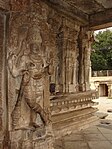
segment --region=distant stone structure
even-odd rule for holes
[[[101,97],[106,96],[111,99],[112,97],[112,70],[102,70],[100,71],[93,71],[92,73],[92,77],[90,79],[91,89],[94,90],[98,91],[98,96],[99,96]]]

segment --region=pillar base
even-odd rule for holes
[[[85,88],[85,84],[83,83],[84,84],[79,84],[79,91],[83,91],[82,92],[86,91]]]

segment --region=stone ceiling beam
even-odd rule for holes
[[[83,25],[87,25],[89,21],[88,15],[84,13],[84,12],[73,6],[62,0],[44,0],[45,2],[53,8],[60,12],[61,12],[67,16],[82,23]]]
[[[112,9],[105,9],[105,11],[104,11],[90,15],[90,23],[89,21],[90,25],[90,28],[94,30],[105,28],[110,27],[112,27]]]

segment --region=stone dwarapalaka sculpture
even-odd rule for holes
[[[45,86],[45,79],[52,71],[51,60],[52,62],[52,54],[50,53],[48,59],[45,54],[46,49],[43,50],[42,45],[42,38],[40,32],[40,31],[37,27],[33,27],[29,29],[28,30],[26,34],[25,32],[26,35],[20,37],[19,43],[18,50],[15,55],[15,53],[10,53],[8,59],[9,70],[12,75],[14,78],[21,77],[21,81],[17,100],[15,107],[12,113],[12,122],[13,128],[17,128],[16,127],[18,121],[18,117],[20,116],[19,112],[20,104],[22,99],[25,100],[25,101],[33,113],[31,116],[30,122],[30,126],[37,128],[43,126],[50,128],[49,127],[50,123],[49,108],[46,110],[44,110],[44,101],[46,97],[44,90]],[[28,42],[28,50],[26,47],[26,53],[25,50],[24,51],[22,47],[26,41],[27,44]],[[49,84],[46,84],[46,87],[49,88]]]

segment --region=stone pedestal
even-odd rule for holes
[[[17,130],[10,132],[11,145],[11,149],[54,149],[53,146],[53,138],[52,136],[44,135],[40,134],[43,132],[39,133],[40,130],[28,129],[24,129],[22,130]]]

